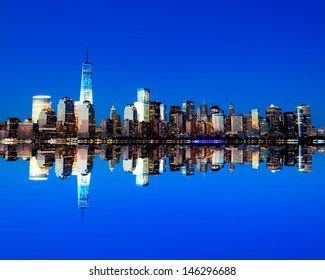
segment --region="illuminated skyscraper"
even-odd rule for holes
[[[53,129],[55,132],[56,121],[57,119],[55,113],[53,109],[44,109],[40,112],[39,117],[38,123],[39,125],[39,129]]]
[[[311,127],[311,117],[310,106],[303,104],[304,105],[297,106],[296,109],[296,118],[297,116],[296,122],[297,120],[298,137],[311,136],[310,133]]]
[[[70,133],[74,133],[76,129],[75,117],[74,112],[74,105],[72,100],[68,97],[65,97],[60,99],[58,104],[57,107],[57,126],[58,130]]]
[[[220,133],[224,133],[224,114],[222,113],[214,113],[211,115],[212,123],[213,132]]]
[[[93,103],[92,83],[92,65],[88,60],[88,48],[87,50],[86,57],[86,61],[83,63],[82,68],[81,84],[80,93],[80,100],[79,100],[81,104],[85,101],[89,101],[92,105]]]
[[[231,132],[234,133],[242,133],[244,128],[243,119],[243,115],[239,114],[232,114],[231,117]]]
[[[284,128],[285,136],[288,138],[294,138],[296,135],[296,117],[294,113],[292,112],[286,112],[283,114],[284,124]]]
[[[194,114],[195,110],[195,103],[192,101],[190,101],[186,100],[182,102],[182,110],[185,114],[185,118],[188,122],[188,120],[192,120],[194,118],[195,112]]]
[[[160,104],[160,121],[165,121],[163,122],[167,121],[167,106],[164,104]]]
[[[283,132],[283,126],[282,109],[277,106],[274,106],[273,104],[268,108],[266,108],[266,121],[268,125],[269,129],[269,134],[278,134]]]
[[[233,115],[234,113],[234,108],[232,103],[230,103],[229,108],[229,116]]]
[[[137,118],[139,122],[149,122],[149,111],[150,93],[150,89],[144,88],[139,88],[137,91],[137,102],[134,102],[134,104],[137,110]]]
[[[110,119],[113,120],[116,118],[116,109],[114,105],[111,107],[110,114]]]
[[[259,114],[258,109],[253,109],[252,108],[251,113],[252,129],[253,133],[258,133],[259,131]]]
[[[150,89],[146,88],[140,88],[138,89],[137,90],[137,101],[140,102],[150,102]]]
[[[79,106],[78,112],[79,110],[78,117],[78,137],[84,138],[88,138],[93,136],[95,132],[96,126],[96,125],[94,117],[94,106],[88,101],[84,101],[82,105],[81,103]]]
[[[45,109],[51,109],[51,97],[49,96],[37,95],[39,96],[33,96],[32,111],[32,121],[33,123],[37,123],[39,119],[39,115],[42,110]]]
[[[126,105],[125,109],[124,110],[124,120],[136,121],[137,117],[137,113],[136,108],[135,106],[131,104],[132,105]]]

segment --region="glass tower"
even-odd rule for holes
[[[139,122],[149,122],[149,111],[150,93],[150,89],[144,88],[139,88],[137,91],[137,102],[134,102],[134,104],[137,110],[137,118]]]
[[[82,68],[81,86],[80,93],[80,101],[81,105],[84,101],[89,101],[92,105],[93,103],[92,83],[92,65],[88,60],[88,48],[87,50],[86,57],[86,61],[83,63]]]

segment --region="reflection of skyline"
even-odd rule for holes
[[[67,145],[63,146],[53,145],[36,146],[35,144],[20,144],[16,145],[0,145],[0,156],[9,161],[15,161],[21,158],[29,161],[29,179],[35,181],[47,180],[52,166],[57,178],[64,179],[76,175],[78,208],[82,210],[82,218],[84,210],[88,207],[91,175],[96,154],[100,155],[100,160],[107,160],[107,170],[113,171],[117,165],[121,165],[123,171],[134,176],[135,186],[144,187],[149,185],[149,178],[153,175],[157,176],[167,172],[178,172],[183,176],[192,176],[196,173],[206,174],[228,170],[231,175],[236,171],[236,165],[246,165],[255,170],[261,169],[261,164],[265,163],[265,169],[273,173],[281,171],[286,167],[295,167],[298,172],[308,173],[312,171],[312,155],[317,152],[325,153],[324,146],[279,145],[275,146],[244,145],[192,146],[185,146],[177,145],[173,146],[155,145],[149,146],[131,145],[127,146],[113,145]]]

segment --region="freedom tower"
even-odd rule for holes
[[[80,104],[83,104],[84,101],[89,101],[91,105],[92,104],[93,104],[92,84],[92,65],[88,60],[88,49],[87,47],[86,56],[86,61],[83,63],[82,68],[81,86],[80,91],[80,100],[79,98]]]

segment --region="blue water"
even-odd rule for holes
[[[312,172],[308,173],[298,172],[296,167],[284,167],[281,171],[273,173],[266,169],[265,163],[261,163],[259,169],[255,170],[249,165],[237,165],[233,174],[229,173],[229,163],[218,172],[196,173],[191,176],[182,176],[181,171],[175,172],[167,171],[159,176],[149,176],[149,186],[141,187],[135,185],[135,175],[123,171],[122,159],[115,167],[114,172],[110,171],[107,161],[102,160],[96,155],[91,176],[88,208],[84,210],[83,222],[77,199],[77,177],[73,176],[63,180],[56,177],[53,166],[46,181],[29,181],[29,161],[20,160],[11,162],[0,159],[0,173],[1,177],[0,194],[0,238],[1,242],[0,259],[325,259],[325,195],[324,172],[325,154],[316,153],[313,157]]]

